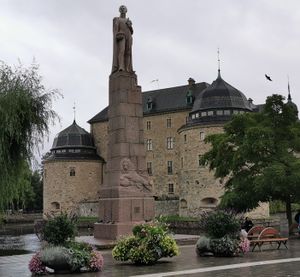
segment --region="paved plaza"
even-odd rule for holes
[[[66,275],[53,274],[52,276],[70,277],[71,276],[96,277],[118,277],[141,276],[147,277],[170,276],[226,277],[224,276],[233,277],[241,276],[245,277],[256,276],[264,276],[281,277],[286,276],[293,277],[300,276],[300,239],[293,239],[288,242],[288,250],[283,248],[279,250],[273,249],[267,247],[261,252],[257,251],[248,253],[244,256],[232,258],[199,257],[195,254],[195,245],[186,245],[180,246],[180,256],[168,259],[162,259],[158,264],[150,266],[137,266],[130,264],[117,262],[113,260],[109,249],[101,251],[104,257],[105,266],[103,272]],[[0,277],[16,277],[31,276],[28,267],[28,263],[33,254],[25,254],[27,255],[8,256],[0,257]]]

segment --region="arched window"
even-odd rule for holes
[[[201,201],[202,205],[205,206],[216,206],[216,205],[218,201],[216,198],[210,197],[205,197],[207,198],[203,198]]]
[[[60,209],[60,204],[57,202],[52,202],[51,205],[51,209],[56,210]]]
[[[70,168],[70,176],[72,176],[72,177],[76,175],[75,168]]]
[[[184,209],[187,208],[187,201],[185,199],[181,199],[180,202],[180,208]]]

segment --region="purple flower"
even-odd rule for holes
[[[93,250],[92,250],[91,254],[91,258],[89,262],[89,269],[92,271],[98,271],[102,270],[104,264],[104,260],[103,257],[99,251]]]
[[[47,273],[45,265],[43,265],[42,261],[41,261],[39,256],[39,252],[32,257],[29,263],[29,269],[33,274],[37,275],[41,275]]]

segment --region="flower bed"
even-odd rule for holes
[[[113,250],[112,254],[115,260],[120,261],[128,261],[132,262],[136,264],[143,265],[153,264],[157,262],[160,258],[165,257],[171,257],[175,256],[179,254],[179,250],[177,245],[174,239],[169,234],[167,225],[162,223],[153,223],[149,224],[144,224],[136,225],[133,229],[133,235],[125,237],[119,240]]]
[[[104,262],[103,258],[100,252],[96,251],[91,245],[84,243],[74,242],[75,230],[75,224],[74,219],[65,214],[62,214],[56,217],[50,218],[43,226],[39,226],[39,233],[38,237],[42,239],[48,243],[44,248],[33,256],[29,263],[29,269],[33,275],[40,275],[48,273],[50,270],[56,272],[75,272],[98,271],[102,270]]]
[[[240,232],[241,219],[235,213],[228,211],[221,210],[217,210],[212,212],[204,214],[200,221],[200,225],[205,232],[205,236],[201,236],[197,242],[196,247],[196,251],[199,256],[210,256],[212,255],[222,257],[230,257],[238,255],[241,253],[243,254],[249,251],[250,243],[247,237],[247,233]]]

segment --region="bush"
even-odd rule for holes
[[[114,259],[120,261],[130,261],[136,264],[146,265],[149,264],[154,264],[158,260],[163,257],[172,257],[179,254],[178,246],[173,238],[169,234],[167,225],[160,223],[153,224],[144,224],[136,225],[133,229],[133,236],[124,237],[118,241],[112,252]]]
[[[216,210],[216,211],[204,213],[201,218],[200,223],[201,227],[203,230],[209,237],[214,238],[221,238],[225,236],[233,237],[233,238],[237,237],[240,230],[241,222],[241,218],[238,217],[235,212],[230,211],[220,210]]]
[[[51,244],[56,245],[61,245],[65,244],[68,240],[70,240],[74,239],[76,232],[76,226],[75,221],[76,221],[74,217],[70,217],[67,213],[61,213],[61,214],[52,218],[49,218],[40,232],[42,233],[41,237],[46,241]]]
[[[46,266],[55,270],[61,270],[75,272],[79,272],[83,269],[91,271],[98,271],[102,269],[104,263],[102,255],[97,251],[94,250],[89,244],[76,242],[74,241],[75,231],[75,222],[74,217],[70,217],[65,213],[61,213],[60,215],[49,219],[48,221],[40,221],[35,227],[36,232],[39,237],[49,243],[41,252],[33,256],[29,264],[30,271],[34,274],[39,274],[46,273]]]
[[[224,236],[224,237],[217,239],[212,239],[210,244],[212,252],[213,252],[215,256],[229,257],[233,256],[238,253],[239,249],[239,241],[228,236]]]
[[[55,270],[68,270],[72,272],[79,272],[83,268],[87,269],[90,271],[98,271],[102,269],[104,262],[102,255],[97,251],[93,250],[91,246],[87,244],[83,243],[72,242],[67,244],[64,246],[48,246],[32,257],[31,261],[29,263],[29,268],[31,272],[37,275],[38,274],[46,273],[46,266]]]
[[[138,241],[136,237],[132,236],[127,236],[129,237],[125,237],[119,240],[114,248],[113,247],[112,254],[115,260],[120,261],[125,261],[130,260],[129,250],[133,248],[139,247],[138,246]]]
[[[75,248],[68,248],[70,255],[69,263],[71,268],[71,271],[76,272],[76,271],[80,271],[80,269],[88,264],[90,260],[91,256],[90,251],[86,250],[88,249],[73,247]]]
[[[201,236],[198,240],[196,244],[196,253],[200,256],[205,256],[207,254],[212,252],[211,249],[210,244],[210,240],[209,238],[205,236]]]
[[[40,253],[40,259],[42,262],[42,264],[55,270],[70,269],[71,269],[70,260],[71,260],[71,256],[67,248],[62,246],[50,246],[43,249]]]

